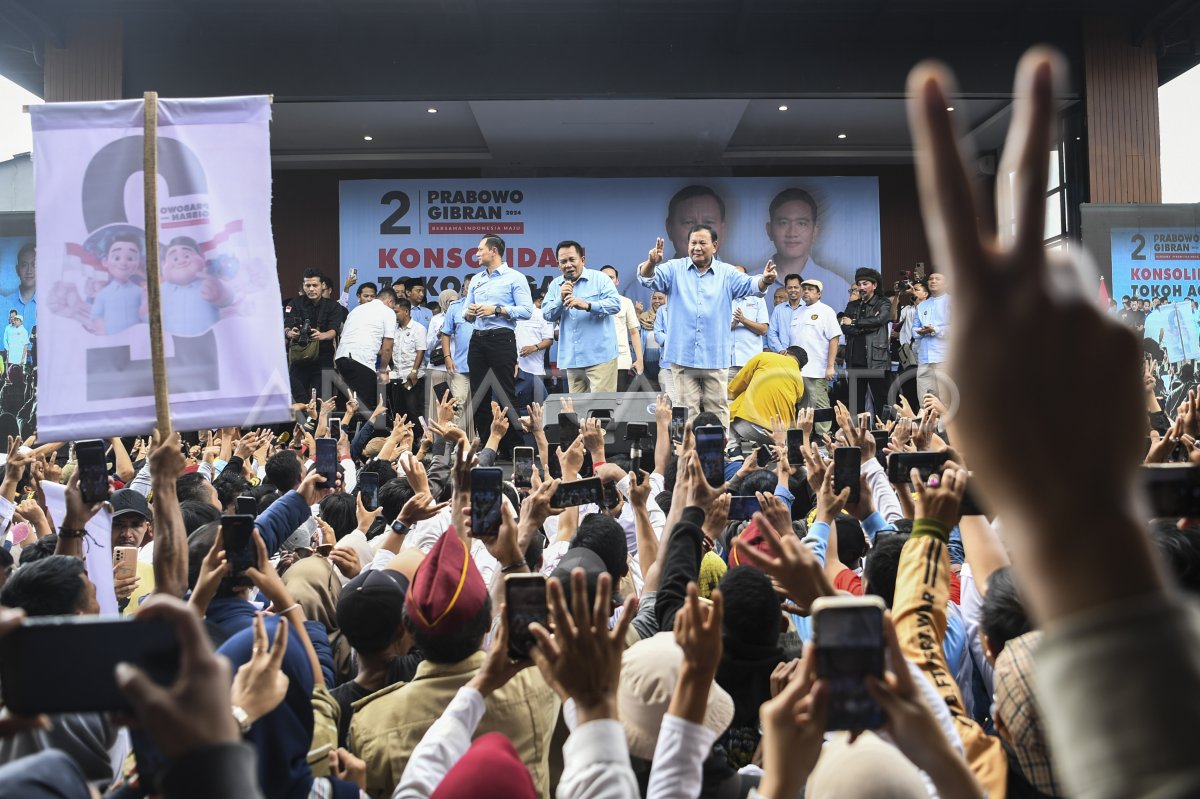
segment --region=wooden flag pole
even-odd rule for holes
[[[144,212],[147,294],[154,394],[158,430],[163,438],[171,434],[169,397],[165,361],[161,309],[159,234],[159,220],[157,194],[157,92],[145,92],[144,97]]]

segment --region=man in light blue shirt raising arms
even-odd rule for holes
[[[693,418],[703,410],[715,413],[725,426],[729,426],[728,375],[731,349],[730,330],[733,301],[752,294],[759,295],[776,280],[776,267],[771,260],[757,279],[739,272],[732,265],[716,260],[717,234],[709,225],[692,226],[688,241],[688,257],[663,262],[663,241],[660,237],[638,269],[639,282],[646,287],[666,293],[670,299],[671,312],[667,320],[664,353],[671,365],[677,403],[687,406]]]
[[[615,392],[617,387],[617,346],[612,334],[612,317],[621,310],[620,296],[611,278],[599,271],[586,268],[584,249],[578,242],[568,240],[557,244],[556,253],[562,275],[550,282],[542,308],[542,314],[546,320],[560,323],[558,366],[567,370],[569,391],[572,395],[593,392]]]
[[[506,440],[519,446],[521,428],[515,405],[515,376],[518,356],[515,335],[516,320],[531,318],[533,305],[527,279],[504,263],[505,242],[499,236],[489,235],[481,239],[476,251],[476,260],[485,269],[476,274],[467,293],[464,320],[475,325],[467,357],[476,432],[482,437],[490,427],[492,419],[490,404],[493,397],[500,407],[509,409],[510,427]]]

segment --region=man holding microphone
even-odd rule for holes
[[[621,310],[620,296],[612,280],[602,272],[587,268],[583,245],[569,240],[559,243],[556,249],[561,275],[549,284],[542,311],[545,320],[560,323],[558,366],[567,370],[569,394],[617,391],[617,346],[612,334],[612,322],[610,318]]]

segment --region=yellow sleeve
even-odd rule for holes
[[[917,665],[946,704],[962,741],[968,765],[989,796],[1005,796],[1007,780],[1007,759],[999,738],[989,736],[965,711],[960,690],[945,659],[943,641],[946,630],[946,605],[949,600],[949,557],[946,542],[949,531],[941,525],[928,519],[918,519],[914,524],[912,536],[902,550],[897,573],[892,613],[899,641],[906,659]]]

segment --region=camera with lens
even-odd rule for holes
[[[302,348],[306,347],[310,344],[312,331],[311,325],[311,321],[306,320],[300,328],[294,343],[297,347]]]

